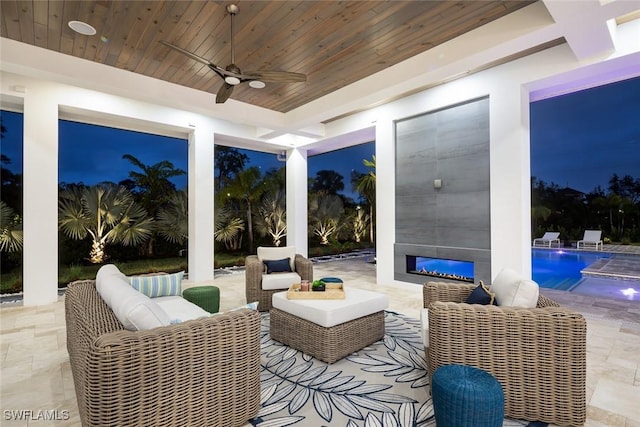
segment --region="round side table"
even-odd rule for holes
[[[184,289],[182,294],[183,298],[197,305],[210,313],[216,313],[219,311],[220,297],[220,291],[218,287],[214,286],[198,286]]]

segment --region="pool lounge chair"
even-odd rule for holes
[[[585,230],[584,234],[583,239],[577,242],[577,249],[585,249],[589,249],[593,248],[597,251],[603,249],[603,242],[601,239],[602,230]]]
[[[553,243],[556,243],[557,247],[561,247],[560,246],[559,232],[545,232],[544,237],[534,239],[532,243],[532,247],[547,247],[551,248]]]

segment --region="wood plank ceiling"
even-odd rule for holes
[[[240,11],[234,22],[235,63],[243,70],[279,70],[307,74],[307,83],[269,83],[264,89],[254,89],[245,84],[236,87],[230,98],[281,112],[289,111],[530,4],[535,0],[502,1],[237,1]],[[1,0],[1,36],[7,38],[212,93],[216,92],[223,81],[203,65],[157,42],[164,39],[224,67],[230,63],[230,18],[225,9],[230,2],[208,1],[80,1],[76,0],[44,1],[40,0],[26,1]],[[67,24],[71,19],[86,22],[98,30],[95,36],[83,36],[72,31]]]

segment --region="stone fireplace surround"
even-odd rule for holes
[[[474,262],[474,282],[490,283],[491,271],[490,140],[489,124],[490,120],[490,97],[483,97],[403,119],[395,123],[396,152],[395,203],[394,280],[420,284],[430,281],[441,281],[446,279],[407,273],[407,256],[416,256]]]

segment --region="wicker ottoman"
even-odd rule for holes
[[[270,332],[271,338],[328,363],[332,363],[383,338],[385,333],[384,310],[389,306],[386,295],[358,289],[346,288],[344,300],[287,300],[286,291],[274,294],[272,300],[273,307],[270,311]]]
[[[182,294],[183,298],[195,304],[210,313],[216,313],[219,311],[220,297],[220,291],[218,287],[214,286],[198,286],[184,289]]]
[[[500,384],[491,374],[474,367],[462,365],[445,365],[435,371],[432,378],[432,395],[435,418],[438,427],[502,427],[504,420],[504,395]]]

